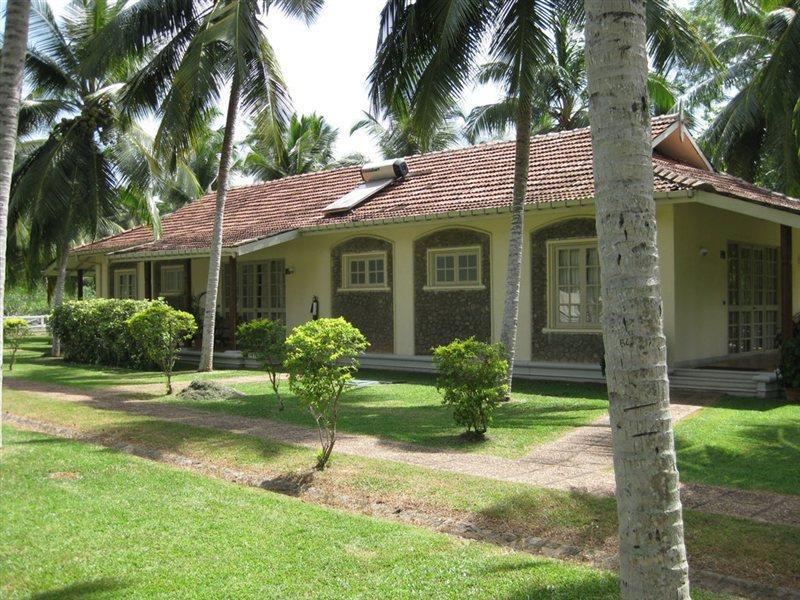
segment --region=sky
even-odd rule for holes
[[[357,152],[371,159],[380,159],[380,154],[373,140],[364,132],[357,132],[351,136],[350,129],[369,108],[368,90],[366,81],[374,56],[379,25],[380,9],[386,0],[327,0],[321,13],[312,25],[287,17],[278,11],[273,11],[267,19],[268,35],[278,56],[296,112],[304,113],[315,112],[325,117],[330,124],[340,131],[335,150],[338,157]],[[475,106],[493,102],[501,97],[500,90],[492,86],[478,86],[464,91],[460,106],[465,114]],[[68,4],[69,0],[49,0],[57,15]],[[687,6],[691,0],[677,0],[676,5]],[[150,123],[149,129],[155,128],[155,124]],[[241,125],[238,134],[243,134]]]
[[[301,21],[290,18],[275,10],[267,17],[268,36],[277,54],[296,111],[302,113],[315,112],[325,117],[330,124],[340,131],[335,150],[338,157],[357,152],[371,159],[381,159],[375,142],[363,131],[350,136],[350,128],[364,116],[362,111],[369,110],[368,88],[366,81],[374,56],[378,33],[380,9],[386,0],[328,0],[314,23],[309,26]],[[462,108],[468,110],[475,105],[492,102],[499,97],[499,91],[487,86],[465,91]],[[56,14],[61,14],[70,0],[50,0],[50,4]],[[155,129],[155,124],[149,123],[147,129]],[[242,135],[241,123],[237,134]]]

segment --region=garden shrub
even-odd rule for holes
[[[295,328],[286,340],[286,354],[285,366],[289,374],[289,387],[312,414],[318,427],[322,449],[318,456],[316,468],[323,471],[329,459],[335,442],[339,400],[345,387],[359,367],[358,356],[365,351],[369,344],[357,328],[342,318],[324,318],[308,322]]]
[[[24,339],[30,335],[30,326],[27,320],[19,317],[6,317],[3,321],[4,345],[11,349],[11,354],[9,362],[9,371],[13,370],[17,353]]]
[[[236,340],[237,346],[242,352],[245,357],[255,359],[268,374],[273,389],[279,404],[279,410],[284,410],[284,404],[279,392],[279,373],[286,355],[285,339],[286,335],[284,326],[279,322],[268,319],[260,319],[241,324],[236,330]]]
[[[453,416],[456,423],[465,427],[469,433],[481,436],[486,432],[491,421],[493,411],[508,393],[507,379],[508,365],[504,348],[499,344],[489,344],[470,338],[465,340],[457,340],[434,349],[433,361],[437,371],[437,389],[443,392],[443,404],[454,408]]]
[[[136,313],[126,320],[126,324],[134,341],[138,343],[141,348],[146,359],[158,365],[161,371],[166,376],[166,389],[168,395],[173,393],[172,382],[172,373],[181,345],[192,338],[197,330],[197,324],[194,316],[189,313],[175,309],[162,302],[153,302],[144,309]]]
[[[146,357],[137,342],[131,338],[126,322],[131,316],[153,304],[165,304],[159,300],[154,301],[122,299],[94,299],[96,300],[67,301],[53,310],[49,323],[52,334],[60,339],[63,358],[70,362],[139,369],[149,368],[154,366]]]

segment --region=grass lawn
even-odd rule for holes
[[[800,405],[787,404],[783,401],[730,397],[721,400],[714,406],[702,410],[676,425],[676,443],[678,450],[678,465],[682,480],[749,489],[766,490],[790,494],[800,494]]]
[[[12,376],[55,384],[68,385],[87,389],[120,386],[164,384],[165,380],[161,373],[153,372],[132,371],[128,369],[91,365],[78,365],[66,363],[62,360],[49,357],[50,339],[45,337],[31,337],[26,340],[18,353]],[[174,381],[188,381],[199,378],[223,378],[254,374],[254,371],[219,371],[209,374],[200,374],[190,368],[175,371]],[[6,348],[5,359],[7,365],[11,353]],[[5,374],[10,374],[6,365]]]
[[[462,437],[463,429],[452,421],[452,411],[441,404],[441,394],[436,390],[434,377],[430,375],[389,372],[361,371],[358,378],[392,383],[350,389],[344,394],[339,413],[339,430],[366,434],[433,447],[484,453],[511,458],[522,457],[536,445],[559,437],[572,428],[586,424],[603,415],[608,408],[604,389],[596,386],[555,383],[518,382],[515,387],[514,400],[501,406],[495,411],[492,424],[485,440],[478,442]],[[253,417],[263,417],[312,426],[314,421],[290,392],[286,383],[281,387],[286,407],[284,411],[277,411],[277,401],[268,385],[247,383],[233,386],[245,393],[245,397],[216,402],[188,402],[176,398],[168,401],[199,408]]]
[[[616,512],[614,500],[440,472],[396,463],[334,453],[333,467],[324,473],[312,475],[314,486],[338,494],[429,510],[441,515],[454,515],[486,526],[512,529],[521,534],[553,539],[584,548],[605,551],[614,546],[616,533]],[[251,437],[156,420],[117,411],[99,410],[80,403],[55,401],[45,395],[8,390],[6,397],[8,410],[13,413],[81,429],[101,436],[110,443],[136,443],[167,452],[177,452],[202,461],[278,479],[292,478],[305,473],[314,462],[314,450],[268,442]],[[710,570],[773,584],[800,587],[796,565],[800,550],[800,529],[687,511],[685,517],[687,545],[692,568]]]
[[[502,550],[488,545],[465,542],[429,531],[323,508],[267,492],[249,489],[137,459],[98,447],[8,429],[0,492],[4,508],[1,515],[2,595],[7,598],[134,597],[408,598],[614,598],[618,595],[616,579],[609,573]]]
[[[339,418],[339,430],[367,434],[429,446],[477,452],[512,458],[523,456],[536,445],[559,437],[572,428],[588,423],[604,414],[607,408],[605,390],[600,386],[520,381],[515,384],[514,401],[503,405],[496,411],[493,424],[486,439],[482,442],[466,441],[461,435],[463,429],[453,423],[450,409],[443,406],[432,375],[363,371],[359,378],[403,383],[369,386],[351,390],[344,395]],[[48,340],[40,338],[27,342],[12,375],[17,377],[88,388],[158,384],[164,379],[159,373],[129,371],[122,369],[68,364],[45,356]],[[284,381],[281,389],[287,408],[279,413],[277,403],[269,384],[240,384],[233,386],[245,393],[245,397],[215,402],[191,402],[169,397],[164,400],[193,407],[253,417],[263,417],[288,421],[314,427],[313,418],[299,405]],[[218,371],[201,377],[222,378],[243,375],[258,375],[257,371]],[[198,378],[197,372],[183,371],[176,376],[176,381]]]

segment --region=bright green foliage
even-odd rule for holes
[[[779,368],[778,372],[781,380],[786,387],[794,389],[800,388],[800,335],[796,335],[782,343],[781,347]]]
[[[181,344],[191,339],[197,330],[197,325],[194,316],[186,312],[177,310],[163,303],[154,303],[131,317],[126,322],[132,338],[140,345],[146,358],[159,366],[167,379],[167,394],[172,394],[172,372]]]
[[[64,302],[61,306],[54,309],[49,322],[52,334],[61,340],[63,358],[70,362],[141,369],[151,365],[142,351],[141,347],[130,337],[126,321],[137,312],[152,304],[164,304],[160,301],[153,301],[121,299],[95,299],[97,300]]]
[[[492,345],[471,338],[464,340],[455,340],[449,344],[437,347],[434,351],[433,361],[438,373],[437,388],[443,392],[443,404],[454,407],[453,417],[457,424],[465,426],[468,431],[483,436],[491,422],[492,413],[497,406],[508,394],[508,387],[506,381],[508,364],[503,347],[499,344]]]
[[[285,328],[281,323],[268,319],[261,319],[241,324],[236,330],[236,339],[237,345],[245,357],[257,360],[268,374],[275,394],[279,403],[280,411],[285,407],[279,392],[279,385],[278,372],[285,358],[286,352],[285,340],[286,336]]]
[[[335,441],[339,402],[343,390],[359,367],[358,357],[369,345],[366,339],[357,328],[342,318],[310,321],[294,329],[286,341],[287,353],[285,365],[289,375],[289,387],[314,417],[318,428],[322,449],[318,457],[316,469],[323,470],[330,457]]]
[[[9,371],[13,370],[14,365],[17,352],[25,338],[29,336],[30,332],[30,326],[26,319],[16,317],[6,317],[3,321],[3,331],[5,344],[11,348],[11,355],[9,363]]]

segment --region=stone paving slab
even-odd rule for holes
[[[554,489],[585,492],[608,496],[614,493],[614,483],[610,425],[607,415],[588,425],[575,428],[560,438],[535,448],[529,455],[516,460],[484,455],[436,449],[359,434],[341,433],[337,435],[336,452],[403,463],[438,470]],[[43,393],[62,401],[80,402],[99,409],[122,411],[188,425],[212,428],[267,440],[316,448],[319,438],[315,429],[282,422],[207,411],[155,401],[128,398],[118,390],[103,390],[81,391],[67,386],[11,378],[5,378],[4,385],[11,389]],[[800,527],[800,497],[766,492],[750,491],[697,484],[682,484],[682,499],[685,507],[709,512],[753,519],[766,522],[787,524]],[[678,397],[670,409],[674,420],[684,418],[703,407],[700,403],[682,404]]]

